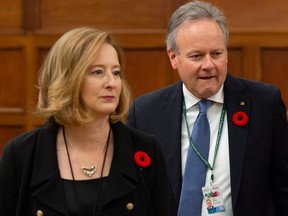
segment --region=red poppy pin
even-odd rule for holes
[[[241,111],[238,112],[237,112],[233,115],[232,119],[234,124],[238,126],[242,126],[246,125],[248,121],[248,117],[246,113]]]
[[[134,155],[134,160],[138,166],[143,167],[141,168],[145,168],[149,166],[151,161],[151,160],[148,154],[142,151],[137,151]]]

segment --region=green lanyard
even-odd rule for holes
[[[213,184],[214,178],[213,171],[215,163],[216,158],[218,151],[223,128],[225,115],[225,104],[223,104],[220,120],[218,128],[219,128],[218,131],[217,136],[215,149],[213,162],[212,167],[208,161],[208,159],[206,160],[197,149],[191,137],[190,131],[187,119],[186,105],[184,99],[183,106],[183,113],[185,120],[187,131],[189,142],[189,143],[197,155],[206,166],[210,169],[212,173],[211,176],[211,180]]]

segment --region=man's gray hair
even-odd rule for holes
[[[189,21],[206,20],[211,20],[216,22],[219,26],[224,34],[226,48],[228,46],[229,32],[226,23],[226,19],[224,15],[220,9],[214,6],[210,3],[202,1],[193,1],[179,7],[172,15],[168,23],[166,40],[166,44],[167,50],[173,50],[178,53],[178,48],[176,43],[176,39],[178,31],[182,23]]]

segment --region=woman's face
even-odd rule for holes
[[[113,112],[114,112],[118,104],[122,86],[121,74],[120,73],[121,70],[117,52],[110,44],[103,44],[100,48],[98,53],[95,58],[93,62],[84,76],[83,87],[82,85],[81,94],[82,98],[85,107],[93,112],[95,116],[107,116]]]

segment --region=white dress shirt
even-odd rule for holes
[[[212,214],[208,214],[207,207],[205,202],[203,199],[202,210],[202,216],[233,216],[232,209],[230,175],[229,148],[227,118],[227,113],[225,116],[223,128],[221,138],[217,155],[214,166],[213,175],[214,173],[214,184],[217,184],[220,188],[225,207],[225,212],[214,213]],[[212,167],[213,166],[213,162],[216,143],[217,136],[222,108],[224,99],[223,85],[220,90],[214,95],[206,99],[213,101],[213,102],[207,112],[207,115],[210,126],[210,141],[209,156],[208,161]],[[201,99],[194,96],[187,90],[183,83],[183,90],[184,98],[186,106],[187,119],[190,131],[190,134],[192,134],[193,126],[199,112],[199,108],[197,104]],[[188,151],[189,143],[186,125],[184,116],[182,117],[181,142],[182,166],[182,176],[184,175],[185,165]],[[209,167],[207,170],[205,187],[206,186],[210,185],[211,173]]]

